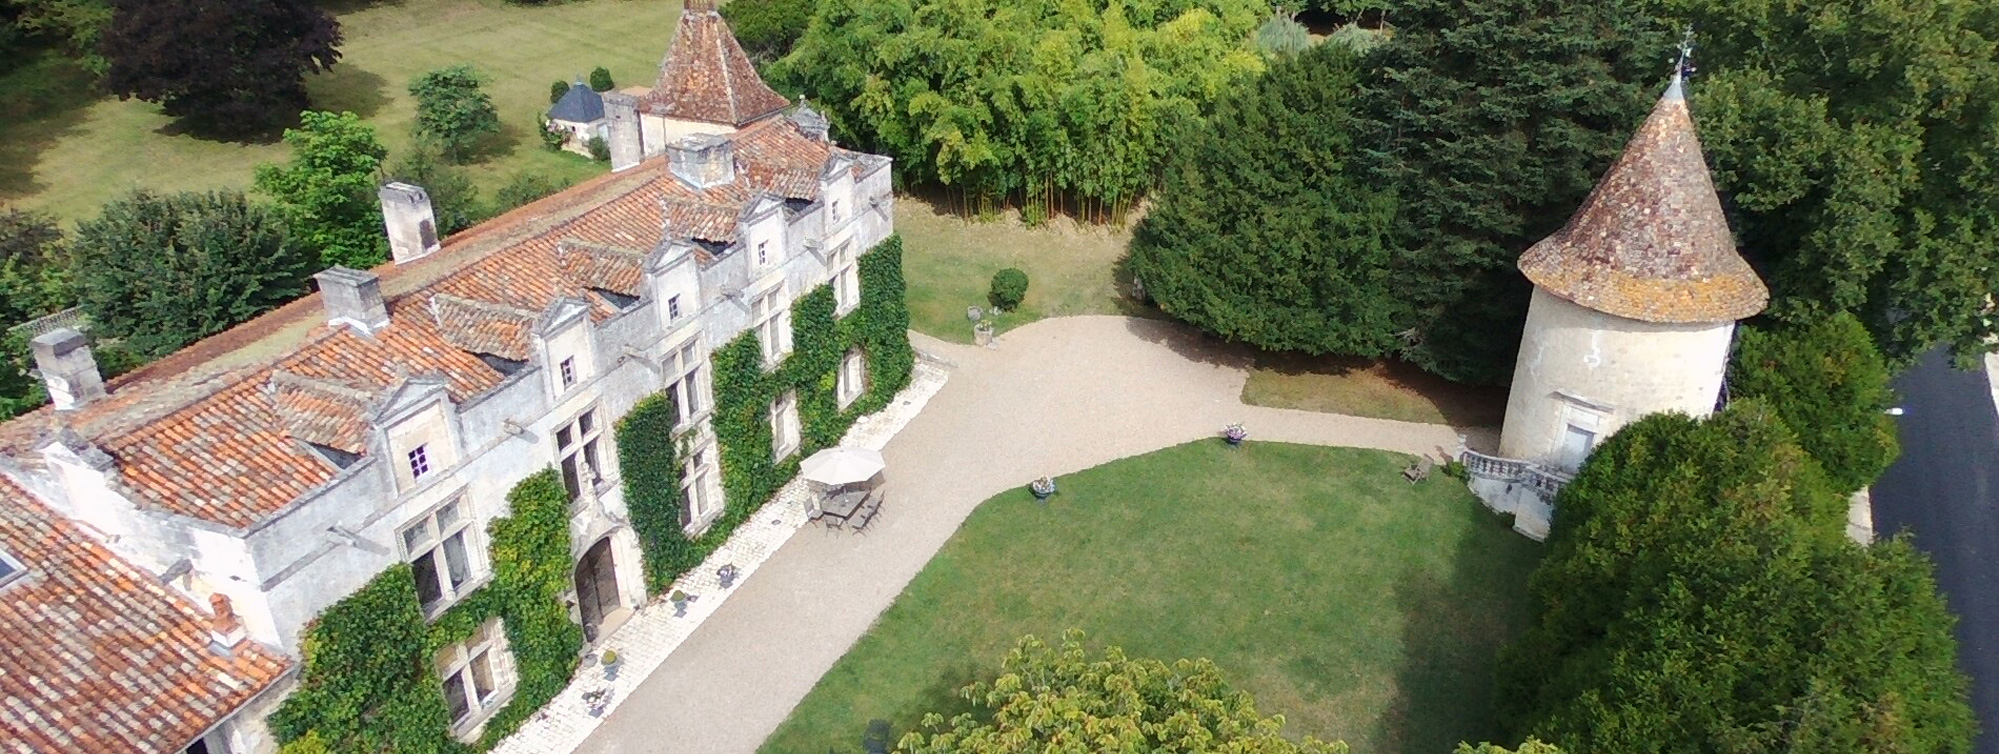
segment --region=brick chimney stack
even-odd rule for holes
[[[209,598],[211,607],[210,636],[212,643],[223,648],[232,648],[241,644],[247,638],[247,633],[240,619],[235,613],[231,602],[227,596],[220,593],[213,593]]]

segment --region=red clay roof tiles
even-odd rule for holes
[[[60,752],[155,754],[179,750],[283,676],[291,662],[273,650],[247,640],[226,651],[211,646],[208,614],[140,569],[114,555],[18,487],[0,479],[0,547],[22,563],[27,571],[0,586],[0,628],[8,637],[0,652],[0,750],[9,754]]]
[[[1531,247],[1517,262],[1523,273],[1539,287],[1585,307],[1626,318],[1654,322],[1690,323],[1735,321],[1759,313],[1768,302],[1768,289],[1738,252],[1705,163],[1680,83],[1676,80],[1566,227]]]
[[[674,119],[698,121],[740,127],[781,110],[790,102],[767,86],[712,3],[694,2],[681,14],[675,36],[669,48],[658,84],[639,100],[640,110]]]

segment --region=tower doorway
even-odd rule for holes
[[[617,580],[615,563],[610,537],[605,537],[589,548],[580,560],[575,571],[575,583],[583,629],[587,641],[595,642],[604,626],[605,620],[623,607]]]
[[[1571,424],[1566,426],[1566,432],[1561,449],[1560,463],[1565,468],[1572,471],[1578,469],[1593,448],[1596,433]]]

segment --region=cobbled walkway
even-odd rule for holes
[[[887,504],[865,535],[799,526],[804,509],[794,496],[772,504],[745,534],[744,553],[776,551],[754,567],[732,554],[746,574],[724,600],[710,598],[717,587],[705,582],[682,588],[703,595],[682,619],[668,605],[648,607],[607,644],[628,658],[611,688],[614,710],[601,720],[587,716],[580,694],[605,683],[596,667],[579,671],[579,682],[500,749],[508,754],[747,754],[754,751],[922,568],[981,501],[1044,474],[1059,475],[1196,439],[1214,437],[1228,422],[1243,422],[1255,440],[1376,448],[1435,456],[1456,450],[1460,431],[1448,427],[1249,406],[1239,401],[1249,362],[1246,356],[1165,322],[1093,315],[1041,321],[1003,335],[994,349],[955,345],[912,334],[919,350],[953,364],[946,384],[942,372],[926,372],[879,426],[856,430],[885,445]],[[1495,439],[1488,430],[1470,430],[1469,445],[1489,451]],[[717,558],[689,577],[712,581]]]

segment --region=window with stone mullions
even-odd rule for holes
[[[482,626],[469,640],[443,649],[435,660],[453,726],[462,729],[475,719],[483,717],[499,707],[504,692],[503,654],[501,622],[496,618]]]
[[[835,272],[832,283],[836,301],[836,313],[843,314],[850,312],[859,302],[859,285],[857,269],[851,244],[843,244],[835,255]]]
[[[686,462],[685,478],[681,486],[682,503],[681,508],[681,526],[686,529],[707,516],[713,504],[709,493],[711,477],[713,473],[713,452],[711,447],[703,447],[696,450]]]
[[[452,500],[402,531],[402,541],[412,569],[420,602],[429,611],[463,594],[473,575],[467,533],[468,521],[461,501]]]
[[[664,360],[664,372],[674,381],[666,388],[676,410],[675,427],[684,427],[705,408],[699,377],[703,367],[697,358],[697,346],[690,342]]]
[[[555,437],[563,480],[571,501],[578,499],[585,483],[595,486],[601,479],[601,470],[599,450],[600,428],[595,420],[594,408],[580,413],[575,420],[558,428]]]
[[[753,326],[757,333],[766,366],[774,365],[791,351],[789,311],[782,301],[782,286],[752,300],[751,312]]]

